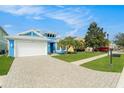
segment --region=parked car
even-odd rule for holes
[[[109,47],[101,47],[94,49],[94,51],[107,52],[109,51]]]
[[[65,54],[66,52],[66,50],[56,50],[56,53],[59,54]]]

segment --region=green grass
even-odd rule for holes
[[[61,54],[56,56],[52,56],[52,57],[62,60],[69,62],[72,62],[77,61],[83,59],[88,58],[102,54],[105,54],[101,52],[78,52],[75,54]]]
[[[6,75],[8,72],[14,59],[13,57],[1,56],[0,57],[0,75]]]
[[[98,59],[87,63],[82,64],[81,66],[91,69],[100,71],[113,72],[118,72],[118,73],[122,72],[124,64],[124,55],[121,55],[121,57],[113,57],[112,61],[113,59],[113,63],[111,66],[109,63],[109,57],[108,56],[103,58]]]

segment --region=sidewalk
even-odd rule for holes
[[[2,86],[3,80],[6,76],[7,75],[3,76],[0,76],[0,88]]]
[[[120,77],[119,81],[117,85],[117,88],[124,88],[124,67]]]
[[[92,61],[106,56],[109,54],[101,54],[103,55],[99,55],[94,57],[88,58],[81,60],[73,62],[70,63],[77,65],[80,65],[84,63]]]

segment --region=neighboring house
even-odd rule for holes
[[[85,39],[82,37],[76,37],[75,40],[77,40],[85,42]]]
[[[6,52],[7,48],[7,41],[5,40],[5,36],[7,36],[8,35],[6,31],[1,27],[0,28],[0,54],[4,54]]]
[[[20,33],[16,36],[10,36],[6,37],[9,41],[9,56],[18,57],[30,56],[45,55],[49,54],[54,53],[56,52],[57,44],[56,35],[55,33],[41,32],[40,30],[34,29],[33,29]]]
[[[118,50],[118,46],[116,44],[112,43],[110,43],[109,46],[109,48],[112,48],[114,50]]]

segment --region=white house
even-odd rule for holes
[[[50,54],[56,52],[57,45],[56,34],[54,33],[50,33],[44,32],[44,33],[39,30],[35,29],[33,29],[20,33],[16,36],[9,36],[5,37],[8,39],[8,46],[9,44],[8,49],[9,50],[8,53],[9,51],[8,55],[13,57],[17,57],[32,56],[42,55],[46,55],[50,53]]]

